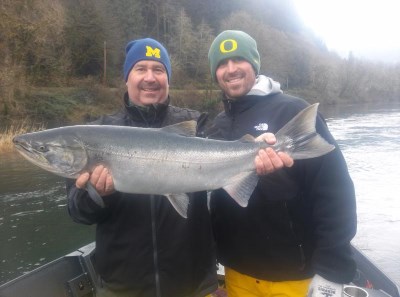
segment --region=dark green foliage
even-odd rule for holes
[[[93,1],[71,1],[67,14],[67,20],[65,30],[65,35],[66,43],[70,51],[71,67],[72,74],[78,76],[97,75],[101,74],[103,57],[103,44],[106,39],[102,21],[96,11]]]

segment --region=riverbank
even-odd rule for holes
[[[6,124],[15,123],[23,119],[29,122],[43,123],[47,126],[53,126],[79,123],[104,112],[108,112],[118,107],[119,100],[117,100],[119,92],[117,88],[109,88],[99,85],[83,85],[74,87],[38,87],[26,89],[21,93],[14,95],[13,104],[5,102],[4,104],[7,108],[0,109],[0,128]]]
[[[91,120],[104,113],[111,113],[121,105],[118,99],[118,90],[115,88],[107,88],[100,85],[82,85],[75,87],[51,87],[31,88],[24,90],[24,93],[15,94],[13,104],[7,104],[4,100],[3,108],[0,108],[0,152],[11,151],[13,148],[12,140],[15,135],[55,127],[67,125],[80,124]]]
[[[16,96],[15,105],[2,110],[0,114],[0,152],[12,151],[13,147],[12,140],[14,136],[19,134],[41,130],[51,127],[81,123],[86,120],[96,116],[104,111],[109,111],[117,106],[113,100],[107,99],[113,97],[113,89],[106,89],[77,87],[75,88],[31,88],[23,94]],[[110,101],[109,105],[106,101]]]

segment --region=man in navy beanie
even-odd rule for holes
[[[67,180],[68,202],[68,211],[74,221],[85,224],[96,224],[96,249],[94,259],[95,268],[100,277],[100,288],[95,296],[152,296],[206,296],[217,289],[216,266],[210,222],[205,192],[191,193],[187,219],[180,216],[166,198],[160,195],[146,195],[121,193],[114,190],[112,176],[104,166],[98,166],[90,173],[84,173],[76,180]],[[168,53],[162,44],[151,38],[133,40],[127,44],[123,73],[127,88],[124,98],[124,108],[115,114],[103,116],[92,124],[157,128],[189,120],[196,120],[198,124],[198,131],[200,135],[206,121],[207,115],[194,110],[169,105],[169,83],[171,79],[171,65]],[[104,202],[104,207],[97,205],[84,188],[88,180],[93,184]]]
[[[90,225],[97,224],[96,233],[96,248],[94,262],[96,270],[100,277],[100,288],[96,296],[142,296],[146,297],[161,296],[166,297],[205,296],[217,290],[216,264],[211,225],[207,204],[206,192],[189,193],[190,200],[187,218],[180,217],[166,197],[159,195],[146,195],[122,193],[114,190],[112,175],[104,166],[100,165],[91,172],[80,175],[77,180],[68,180],[67,185],[69,215],[77,222]],[[171,65],[168,53],[162,44],[150,37],[129,42],[126,47],[126,57],[123,68],[123,73],[127,88],[124,98],[124,107],[117,114],[104,116],[91,124],[157,128],[189,120],[197,120],[198,137],[202,135],[208,115],[194,110],[172,106],[169,102],[169,84],[171,80]],[[261,154],[257,159],[257,173],[264,173],[284,166],[288,162],[273,155]],[[97,205],[84,188],[88,180],[95,187],[104,203],[104,207]]]

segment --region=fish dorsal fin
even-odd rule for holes
[[[254,170],[250,172],[243,172],[237,175],[231,179],[229,184],[223,188],[239,205],[243,207],[247,207],[248,201],[254,190],[257,184],[259,179]]]
[[[251,135],[250,134],[246,134],[240,138],[239,141],[244,142],[255,142],[255,138]]]
[[[197,128],[197,122],[193,120],[189,120],[191,121],[186,121],[179,123],[167,126],[160,128],[160,131],[171,133],[179,134],[180,135],[193,137],[196,136]]]
[[[189,202],[189,198],[187,194],[183,193],[179,194],[167,194],[165,195],[168,199],[177,212],[184,218],[187,218],[187,213]]]

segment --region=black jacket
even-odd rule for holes
[[[322,117],[318,116],[316,126],[317,130],[327,141],[336,146],[335,150],[321,157],[303,160],[296,160],[293,167],[281,170],[261,178],[249,201],[248,208],[242,208],[223,190],[214,191],[212,195],[212,208],[213,223],[217,244],[217,255],[219,262],[237,271],[255,278],[272,281],[299,280],[311,277],[316,273],[331,281],[342,283],[351,281],[355,272],[355,263],[352,258],[350,242],[356,231],[356,209],[354,187],[341,152],[329,131]],[[265,132],[275,133],[300,111],[308,105],[304,100],[282,94],[275,94],[266,96],[249,96],[232,101],[224,100],[225,112],[218,115],[210,132],[210,137],[236,140],[247,134],[257,136]]]
[[[89,198],[87,192],[76,188],[72,179],[67,184],[69,212],[74,221],[86,224],[97,224],[96,235],[95,267],[107,286],[115,290],[130,291],[129,296],[168,296],[172,297],[187,296],[204,296],[217,289],[215,253],[205,192],[191,193],[187,220],[181,217],[164,196],[129,194],[117,192],[109,196],[103,197],[106,206],[103,210]],[[128,99],[125,95],[125,106],[123,110],[111,116],[104,116],[93,124],[100,124],[145,127],[160,127],[192,119],[198,120],[199,128],[204,124],[206,115],[192,110],[166,105],[152,106],[146,109],[128,105]]]

